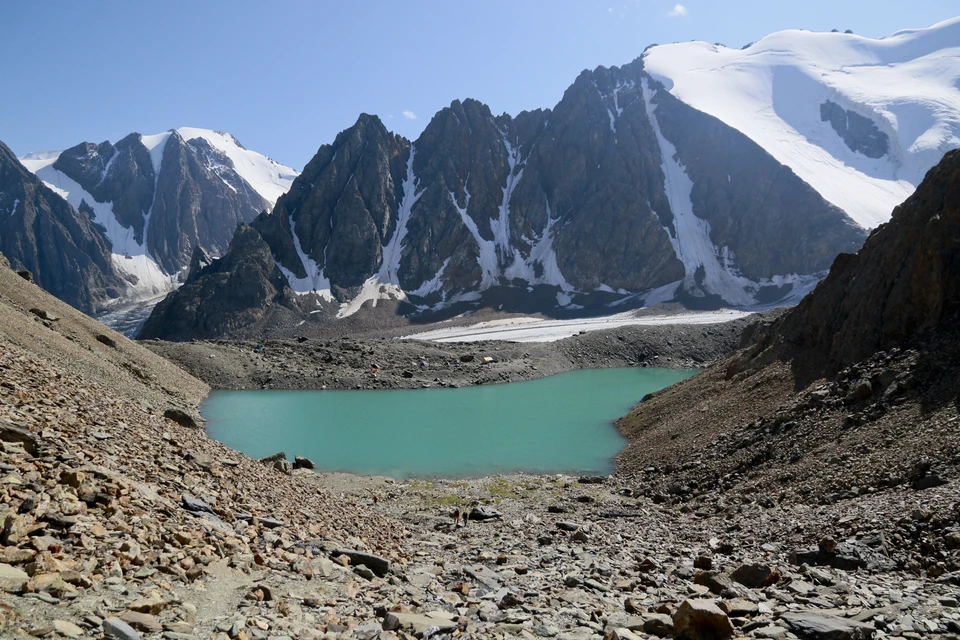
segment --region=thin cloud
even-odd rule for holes
[[[403,117],[409,120],[413,120],[417,119],[417,115],[413,112],[410,110],[404,110],[400,113],[404,116]]]
[[[688,9],[684,5],[680,4],[676,4],[672,10],[668,14],[668,16],[673,17],[686,17],[688,13]]]

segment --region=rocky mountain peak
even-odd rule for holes
[[[109,244],[87,216],[80,213],[39,180],[22,165],[10,149],[0,142],[0,252],[8,258],[14,269],[30,271],[36,284],[70,304],[88,313],[95,313],[110,299],[120,296],[127,284],[117,274],[111,259]],[[90,153],[100,153],[95,145]]]

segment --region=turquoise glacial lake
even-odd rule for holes
[[[404,478],[413,476],[464,477],[512,472],[606,474],[613,471],[612,459],[626,443],[612,422],[625,414],[645,395],[690,377],[696,371],[640,368],[579,370],[537,380],[454,389],[314,391],[288,390],[213,391],[201,407],[209,436],[256,459],[282,451],[291,459],[298,454],[313,460],[319,471],[337,471]]]

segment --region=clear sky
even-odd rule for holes
[[[554,106],[581,69],[624,64],[639,56],[647,45],[697,39],[739,47],[774,31],[792,28],[816,30],[845,29],[876,38],[901,29],[927,26],[960,14],[957,0],[707,0],[565,0],[383,1],[233,0],[228,1],[32,0],[4,2],[0,10],[0,138],[19,155],[36,150],[59,150],[84,141],[116,140],[131,132],[156,133],[182,125],[231,131],[244,145],[300,170],[321,144],[330,142],[362,112],[378,114],[390,129],[411,139],[416,137],[436,111],[458,98],[472,97],[488,103],[495,114]]]

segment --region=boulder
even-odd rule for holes
[[[309,459],[302,456],[296,455],[294,458],[293,468],[298,469],[306,469],[311,470],[315,469],[315,463]]]
[[[695,584],[702,585],[708,588],[712,593],[726,597],[733,597],[739,594],[729,574],[717,571],[701,571],[696,574],[694,580]]]
[[[63,620],[53,620],[53,626],[57,634],[64,637],[73,638],[77,638],[84,635],[84,631],[82,628],[71,622]]]
[[[156,617],[150,614],[136,612],[134,611],[127,611],[120,615],[120,619],[128,624],[135,629],[147,633],[158,633],[162,631],[162,625]]]
[[[43,320],[52,321],[58,321],[59,317],[52,313],[40,308],[31,308],[29,311],[39,318]]]
[[[163,416],[168,419],[184,427],[194,429],[199,429],[203,423],[203,420],[193,412],[187,411],[176,407],[172,407],[164,410]]]
[[[384,577],[389,571],[390,567],[390,563],[387,559],[368,553],[350,549],[335,549],[330,556],[346,556],[352,565],[364,565],[380,577]]]
[[[139,635],[127,622],[115,617],[109,617],[104,620],[103,625],[103,632],[106,637],[111,638],[115,638],[118,640],[141,640]]]
[[[383,630],[388,631],[398,630],[410,632],[426,638],[428,629],[432,629],[429,635],[451,632],[458,628],[457,622],[448,618],[449,614],[442,612],[431,612],[423,615],[419,614],[395,612],[388,612],[385,616],[382,625]]]
[[[764,564],[756,563],[751,564],[744,564],[737,568],[731,575],[732,580],[750,588],[760,588],[769,586],[779,581],[780,575],[776,569]]]
[[[873,626],[839,617],[812,612],[791,612],[783,615],[780,620],[785,623],[792,632],[803,638],[808,638],[812,640],[867,640],[873,637],[875,630]]]
[[[493,508],[481,505],[471,509],[469,516],[469,520],[486,521],[503,518],[500,512]]]
[[[96,334],[96,340],[100,343],[112,348],[116,348],[117,346],[116,341],[111,337],[105,334]]]
[[[685,640],[727,640],[733,636],[734,629],[727,615],[717,605],[714,600],[696,599],[694,600],[685,600],[678,608],[673,617],[674,630],[676,637]]]
[[[0,441],[22,444],[24,450],[31,455],[38,455],[40,450],[39,437],[28,431],[4,421],[0,420]]]
[[[846,545],[838,545],[833,553],[824,552],[819,546],[814,548],[798,549],[791,552],[789,557],[791,564],[798,565],[806,564],[813,566],[830,566],[834,568],[851,571],[866,567],[868,563],[860,557],[856,550]]]
[[[664,614],[657,613],[653,614],[648,614],[644,616],[643,631],[648,634],[664,637],[674,635],[674,624],[672,618]]]
[[[259,459],[259,463],[260,462],[268,466],[273,466],[274,463],[278,461],[287,461],[286,454],[283,452],[278,452],[276,453]]]

